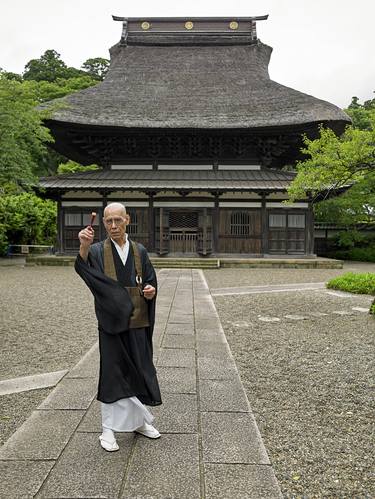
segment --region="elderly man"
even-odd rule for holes
[[[108,451],[115,451],[119,449],[114,433],[134,431],[150,438],[159,438],[160,434],[151,424],[155,418],[145,406],[161,405],[161,397],[155,368],[153,364],[152,336],[154,324],[157,284],[156,275],[145,248],[127,237],[126,229],[130,220],[125,208],[121,203],[110,203],[104,210],[103,222],[108,236],[106,240],[93,244],[94,230],[90,225],[79,232],[80,249],[76,261],[75,268],[93,293],[95,300],[95,311],[98,319],[100,362],[100,367],[97,400],[101,401],[101,410],[103,431],[99,438],[102,447]]]

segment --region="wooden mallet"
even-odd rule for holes
[[[91,218],[90,225],[89,225],[91,228],[92,230],[92,224],[93,226],[96,216],[96,212],[92,212],[91,214]]]

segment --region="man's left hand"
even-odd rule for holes
[[[148,284],[143,288],[143,294],[146,299],[150,300],[154,298],[156,293],[156,289],[152,286]]]

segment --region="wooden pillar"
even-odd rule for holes
[[[149,193],[148,219],[149,237],[148,235],[149,240],[148,249],[151,251],[155,251],[155,236],[154,203],[154,193]]]
[[[268,222],[267,217],[266,198],[266,194],[262,192],[261,220],[261,232],[262,236],[261,243],[261,251],[263,255],[268,253]]]
[[[203,245],[202,251],[203,255],[207,255],[207,207],[203,208],[203,224],[202,229]]]
[[[310,200],[309,203],[309,207],[306,213],[306,248],[305,250],[306,254],[310,254],[310,255],[314,254],[314,219],[313,206]]]
[[[63,254],[64,250],[64,240],[63,236],[64,226],[64,219],[62,205],[61,200],[61,196],[59,193],[57,203],[57,253],[59,254]]]
[[[163,209],[161,206],[159,209],[159,251],[160,255],[164,254],[163,253],[164,248],[163,247]]]
[[[213,214],[213,224],[212,228],[213,238],[213,252],[216,253],[219,251],[219,223],[220,219],[219,206],[219,195],[217,192],[215,195],[215,202]]]
[[[108,193],[107,191],[103,191],[102,196],[102,202],[101,219],[104,215],[104,210],[107,205],[108,200],[107,195],[108,197]],[[106,237],[106,233],[102,220],[99,220],[99,240],[105,239],[103,238]]]

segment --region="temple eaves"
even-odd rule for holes
[[[180,42],[184,43],[199,42],[207,43],[211,42],[216,43],[223,41],[229,37],[233,40],[242,40],[246,43],[255,43],[257,39],[256,26],[256,21],[264,20],[268,20],[268,15],[248,17],[162,17],[140,18],[128,18],[112,15],[113,20],[122,22],[123,26],[120,44],[125,46],[129,43],[142,44],[164,44]]]

